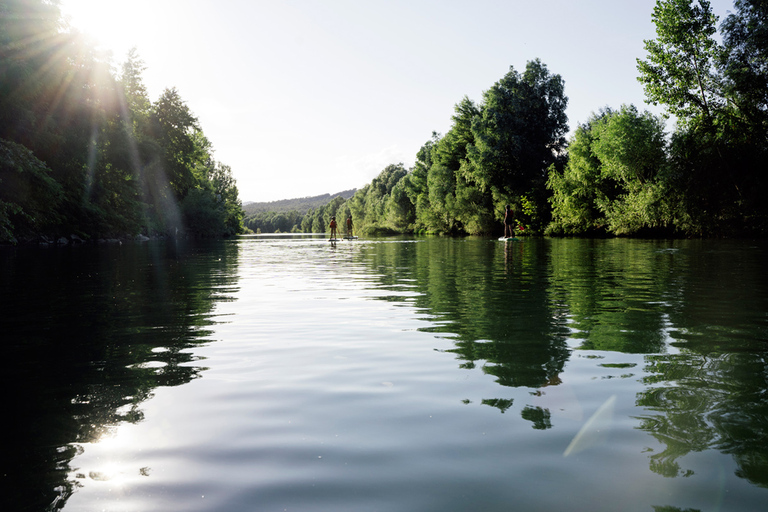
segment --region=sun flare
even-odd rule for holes
[[[63,16],[72,27],[91,39],[98,45],[112,52],[115,59],[121,61],[132,47],[141,45],[146,33],[150,31],[147,27],[148,22],[162,15],[161,7],[163,2],[156,2],[151,8],[148,2],[141,0],[130,2],[110,0],[61,0],[60,7]]]

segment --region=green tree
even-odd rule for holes
[[[387,221],[396,230],[402,232],[413,230],[415,219],[415,206],[411,201],[407,192],[410,174],[405,176],[394,186],[388,199],[385,208]]]
[[[44,231],[58,220],[50,213],[62,199],[62,187],[52,178],[50,169],[32,154],[30,150],[18,144],[0,139],[0,242],[17,243],[17,236]]]
[[[598,114],[594,114],[583,124],[577,128],[570,142],[568,150],[569,160],[561,173],[554,167],[550,168],[547,185],[552,192],[550,200],[552,207],[552,220],[546,231],[551,234],[582,234],[603,228],[605,222],[596,204],[596,198],[599,192],[600,161],[591,150],[596,133],[596,125],[606,116],[610,114],[610,110],[604,110]]]
[[[709,0],[657,0],[652,17],[656,27],[656,39],[645,41],[645,48],[648,54],[647,60],[637,59],[637,66],[640,73],[638,80],[643,84],[647,100],[654,105],[661,104],[683,124],[697,118],[710,125],[716,112],[725,105],[722,88],[716,69],[716,64],[721,57],[722,49],[715,40],[717,17],[713,14]]]
[[[671,222],[671,207],[667,199],[666,162],[664,127],[663,120],[647,112],[639,113],[634,105],[620,107],[619,111],[605,110],[592,117],[576,131],[570,149],[570,158],[562,173],[552,169],[547,186],[552,190],[553,221],[547,230],[551,233],[581,234],[594,230],[601,230],[620,235],[637,233],[642,230],[668,228]]]
[[[419,150],[416,156],[416,160],[412,169],[408,175],[403,180],[403,186],[410,202],[413,206],[414,222],[413,228],[418,231],[425,230],[429,224],[427,220],[431,211],[429,200],[428,187],[427,182],[429,170],[432,164],[434,150],[441,137],[437,132],[433,132],[431,139],[424,144]]]
[[[630,234],[645,229],[666,228],[669,224],[669,205],[665,202],[666,184],[664,177],[666,163],[664,121],[647,112],[639,113],[634,105],[623,107],[599,123],[598,137],[593,141],[592,150],[601,163],[600,176],[602,183],[610,183],[611,193],[596,196],[596,204],[605,215],[609,232],[616,234]]]
[[[735,0],[735,11],[728,16],[722,24],[723,40],[727,51],[722,62],[729,97],[738,109],[738,125],[732,127],[734,132],[731,136],[737,146],[732,153],[735,160],[733,168],[740,170],[743,177],[737,185],[740,189],[744,204],[743,208],[752,218],[749,223],[764,232],[768,231],[768,207],[764,198],[768,190],[768,175],[765,171],[768,166],[768,0]]]
[[[468,182],[474,185],[484,194],[489,194],[497,217],[501,215],[503,205],[527,195],[527,200],[535,200],[535,207],[542,215],[547,206],[542,202],[548,168],[561,160],[566,144],[565,135],[568,130],[566,113],[567,98],[564,94],[564,82],[560,76],[551,74],[543,63],[538,59],[528,62],[523,75],[513,68],[499,81],[484,94],[481,114],[475,118],[472,124],[472,131],[475,141],[467,147],[469,165],[465,166],[462,174]]]
[[[371,183],[362,189],[358,190],[345,208],[352,214],[354,223],[357,231],[371,233],[397,231],[397,219],[389,217],[393,212],[393,208],[399,208],[393,203],[392,193],[399,183],[408,173],[403,164],[390,164],[374,178]],[[408,198],[398,186],[398,201],[405,202]]]
[[[738,2],[736,13],[730,16],[723,25],[725,46],[718,45],[715,39],[717,17],[713,15],[709,2],[704,0],[658,0],[653,14],[657,35],[657,40],[647,41],[648,61],[638,60],[639,77],[651,102],[664,105],[668,112],[678,117],[678,130],[672,135],[670,177],[671,191],[676,197],[675,221],[687,234],[732,235],[748,232],[765,233],[768,229],[768,208],[764,200],[768,187],[766,169],[765,90],[760,81],[765,79],[766,45],[761,38],[767,32],[764,2]]]
[[[200,129],[197,119],[192,113],[175,88],[171,88],[164,91],[159,99],[152,107],[151,119],[153,133],[162,151],[161,155],[160,168],[177,199],[183,198],[189,189],[195,185],[196,179],[194,169],[198,163],[208,158],[209,143],[197,137]]]
[[[133,119],[149,117],[151,104],[146,87],[143,81],[143,73],[146,69],[146,65],[139,55],[138,51],[135,47],[130,49],[125,62],[122,65],[122,72],[119,80],[122,90],[125,106]]]
[[[167,90],[155,104],[151,104],[141,78],[144,66],[134,49],[130,53],[118,81],[112,73],[111,62],[61,21],[57,1],[13,0],[0,3],[0,138],[6,141],[3,163],[7,190],[21,190],[34,181],[41,187],[40,196],[51,199],[40,209],[22,196],[16,203],[3,202],[3,229],[7,240],[21,233],[34,237],[30,230],[46,229],[50,235],[75,233],[96,236],[162,231],[181,224],[179,205],[191,191],[201,190],[188,202],[187,211],[208,212],[208,206],[224,210],[222,232],[235,232],[240,229],[241,209],[228,170],[217,167],[211,158],[211,145],[175,89]],[[34,223],[28,213],[35,210]]]
[[[65,43],[68,36],[59,30],[60,11],[57,4],[40,0],[5,0],[0,6],[0,138],[17,142],[34,150],[33,143],[40,129],[45,127],[41,118],[51,106],[49,82],[63,72],[55,53],[66,48]]]
[[[735,0],[735,11],[728,16],[722,24],[723,41],[727,51],[723,54],[722,67],[726,76],[729,94],[737,105],[756,134],[764,140],[768,132],[768,0]]]
[[[474,141],[472,126],[474,119],[481,113],[481,109],[468,97],[464,97],[454,108],[453,122],[449,131],[438,140],[433,137],[429,167],[426,181],[428,193],[422,202],[420,220],[425,224],[428,231],[443,233],[455,233],[463,230],[463,225],[458,218],[462,216],[460,210],[467,202],[457,203],[457,186],[463,193],[467,179],[459,172],[466,163],[468,149]],[[429,212],[423,211],[428,203]],[[460,198],[466,199],[466,195],[461,193]]]

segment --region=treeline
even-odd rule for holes
[[[731,13],[720,26],[707,0],[658,0],[651,16],[656,26],[656,39],[645,41],[646,58],[636,61],[648,102],[666,107],[666,115],[660,118],[631,105],[602,109],[579,126],[568,142],[564,81],[538,60],[529,61],[523,73],[513,68],[483,94],[479,104],[465,97],[456,105],[451,128],[443,135],[434,133],[419,151],[411,168],[393,164],[347,201],[333,201],[292,224],[302,231],[326,231],[331,217],[344,218],[350,213],[358,231],[369,233],[401,233],[496,234],[501,231],[504,205],[511,204],[522,233],[559,235],[712,236],[764,236],[768,231],[768,58],[768,2],[764,0],[737,0]],[[675,121],[671,132],[665,132],[666,116]]]
[[[348,199],[356,192],[356,188],[343,191],[331,194],[326,193],[321,195],[290,199],[286,199],[268,202],[248,202],[243,205],[243,210],[247,216],[263,212],[284,212],[291,211],[306,212],[312,209],[325,205],[332,199],[338,196]]]
[[[324,217],[318,214],[324,211],[331,201],[337,199],[334,204],[338,204],[338,198],[346,200],[352,197],[357,189],[350,189],[338,193],[261,203],[249,203],[244,206],[245,217],[243,222],[246,230],[256,233],[286,233],[309,232],[323,232]],[[314,226],[318,230],[312,231]]]
[[[348,215],[350,210],[342,208],[349,202],[343,195],[336,195],[333,199],[315,208],[311,208],[303,213],[297,210],[260,212],[247,216],[244,221],[246,229],[256,233],[323,233],[327,231],[332,216],[339,215]]]
[[[717,42],[717,21],[707,0],[658,0],[653,12],[657,39],[645,41],[646,60],[638,59],[639,81],[643,83],[648,102],[664,106],[677,121],[673,132],[665,134],[663,120],[630,106],[601,110],[578,128],[570,145],[568,163],[564,169],[550,172],[547,185],[552,194],[553,218],[548,230],[553,233],[578,234],[594,232],[621,234],[656,232],[695,236],[765,235],[768,230],[768,52],[768,3],[764,0],[736,0],[733,11],[720,26],[721,44]]]
[[[241,232],[243,215],[236,185],[229,167],[212,159],[213,151],[198,122],[176,89],[167,89],[152,103],[142,80],[143,63],[133,50],[117,74],[112,70],[110,60],[63,24],[57,3],[40,0],[4,0],[0,6],[0,242],[14,243],[43,235],[53,237],[74,235],[88,239],[138,235],[226,236]]]

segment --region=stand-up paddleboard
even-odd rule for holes
[[[497,240],[501,241],[519,241],[519,238],[513,237],[502,237]]]
[[[342,240],[343,239],[335,238],[330,238],[329,241],[332,242],[337,242]]]

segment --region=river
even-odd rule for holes
[[[2,510],[15,511],[441,511],[764,511],[768,499],[768,242],[739,240],[525,239],[506,242],[479,238],[391,237],[330,243],[319,235],[267,235],[208,242],[155,242],[40,248],[0,248],[0,337],[4,351],[5,437]]]

